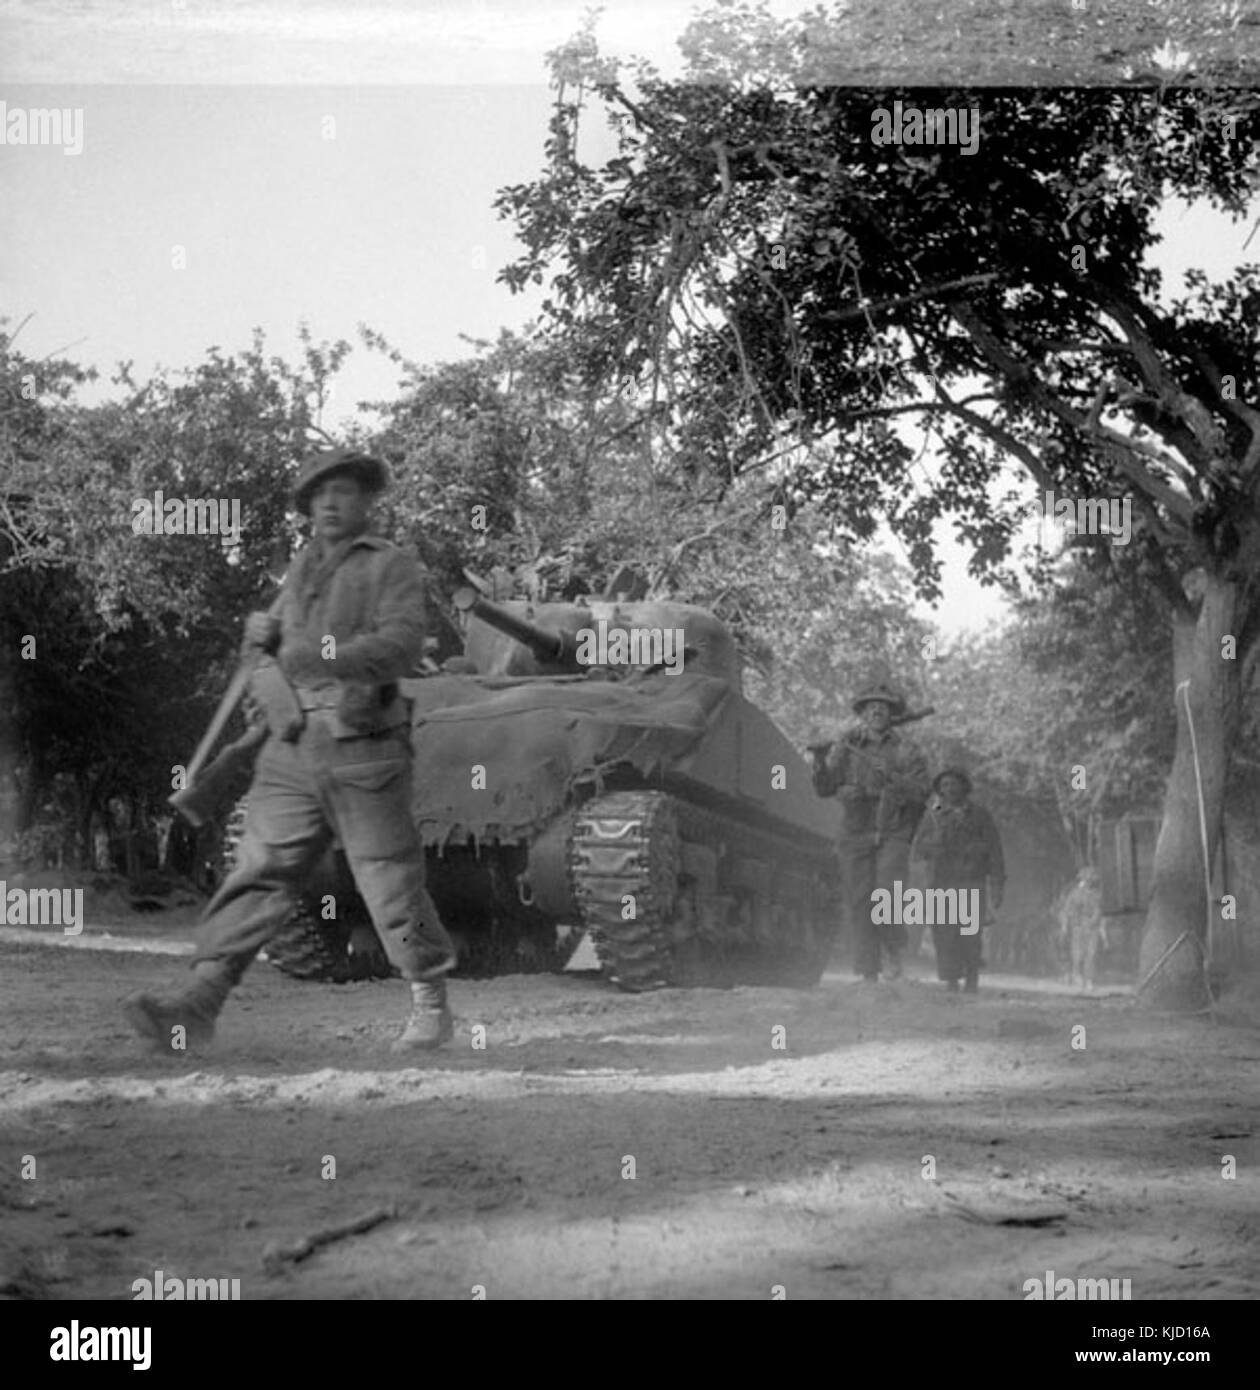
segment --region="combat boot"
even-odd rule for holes
[[[411,982],[412,1007],[403,1032],[391,1045],[391,1050],[398,1053],[436,1048],[451,1040],[454,1035],[453,1019],[447,1001],[445,979],[437,979]]]
[[[194,983],[178,994],[167,996],[137,994],[124,1002],[124,1015],[138,1034],[164,1049],[182,1050],[187,1047],[200,1048],[207,1046],[213,1039],[216,1018],[233,984],[229,969],[222,962],[199,962],[194,969]],[[178,1026],[184,1029],[182,1036],[173,1032]]]

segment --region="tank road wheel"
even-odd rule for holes
[[[748,962],[747,983],[803,988],[811,987],[819,981],[831,951],[831,932],[819,918],[815,907],[819,890],[816,882],[798,868],[785,868],[776,876],[774,896],[767,901],[757,936],[757,945]]]
[[[706,972],[711,983],[811,987],[821,978],[833,948],[838,896],[831,850],[788,838],[782,831],[757,827],[710,809],[679,803],[678,816],[684,845],[720,847],[718,881],[708,902],[709,919],[701,933]],[[760,865],[760,877],[749,887],[747,866]]]
[[[259,958],[292,978],[337,983],[390,976],[392,970],[369,922],[352,919],[322,920],[319,894],[308,892],[299,896],[291,914],[273,936]],[[235,866],[237,850],[244,828],[248,797],[243,797],[234,805],[225,822],[221,863],[225,877]]]
[[[670,985],[684,987],[701,985],[727,987],[734,983],[734,977],[726,957],[716,949],[711,923],[712,911],[707,914],[701,882],[684,874],[679,881],[670,936]]]
[[[260,958],[287,975],[297,979],[341,983],[355,979],[349,947],[350,931],[338,922],[320,922],[311,912],[308,904],[302,900],[260,954]]]
[[[808,894],[802,895],[808,904],[795,911],[784,905],[779,908],[776,924],[778,939],[783,945],[778,948],[776,964],[776,982],[790,987],[809,988],[818,983],[829,961],[834,945],[834,910],[829,908],[825,886],[820,880],[810,882]]]
[[[570,862],[574,893],[606,977],[626,992],[641,992],[675,984],[669,927],[676,903],[681,861],[677,824],[670,796],[657,792],[627,791],[598,796],[581,808],[575,819]]]

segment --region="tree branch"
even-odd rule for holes
[[[1183,420],[1189,428],[1202,455],[1198,461],[1207,468],[1224,451],[1220,428],[1203,403],[1185,390],[1177,379],[1166,369],[1150,337],[1141,326],[1138,315],[1117,294],[1105,292],[1100,296],[1100,306],[1120,327],[1130,345],[1143,377],[1157,398],[1161,409]]]
[[[872,315],[907,304],[976,285],[990,283],[998,278],[997,272],[992,272],[964,277],[923,288],[905,295],[875,302],[864,302],[847,309],[817,313],[814,317],[830,321],[849,321],[860,318],[868,318]]]
[[[950,303],[951,312],[986,357],[1007,380],[1022,386],[1048,411],[1086,439],[1092,437],[1129,452],[1141,454],[1168,467],[1174,467],[1162,450],[1096,421],[1069,405],[1041,382],[1030,363],[1011,354],[983,320],[964,302],[955,300]],[[1166,507],[1172,515],[1188,529],[1192,511],[1191,502],[1147,470],[1142,470],[1125,455],[1116,454],[1117,464],[1130,482]]]
[[[1216,392],[1218,401],[1223,410],[1248,427],[1252,437],[1240,466],[1240,470],[1245,478],[1260,467],[1260,410],[1234,398],[1227,398],[1222,393],[1222,375],[1216,365],[1206,352],[1196,347],[1191,355]]]

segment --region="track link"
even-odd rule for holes
[[[607,978],[624,990],[636,992],[672,985],[778,984],[804,986],[816,984],[829,956],[840,903],[831,856],[781,832],[750,825],[733,816],[695,806],[659,791],[619,791],[595,798],[578,811],[570,850],[572,888]]]
[[[672,799],[662,793],[628,790],[597,797],[578,811],[570,844],[570,868],[574,892],[605,976],[625,991],[638,992],[661,988],[674,982],[669,924],[673,913],[681,860]]]

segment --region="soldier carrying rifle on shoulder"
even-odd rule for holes
[[[874,923],[872,895],[880,888],[895,896],[894,881],[908,882],[910,846],[929,792],[927,759],[914,743],[895,731],[894,727],[926,716],[930,709],[907,714],[905,698],[882,682],[861,689],[851,704],[861,723],[830,743],[812,745],[815,791],[822,797],[838,796],[842,809],[841,854],[856,973],[869,983],[879,979],[882,953],[887,959],[885,977],[896,980],[902,973],[901,956],[908,940],[902,923]]]

